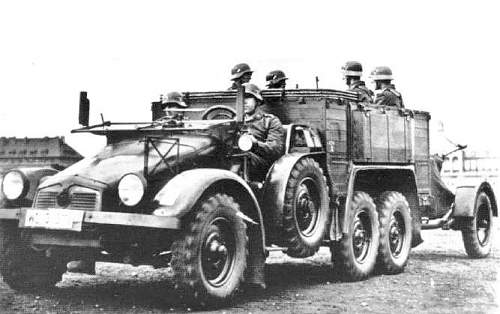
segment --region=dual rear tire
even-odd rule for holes
[[[382,273],[391,274],[402,272],[406,266],[411,248],[411,218],[408,203],[403,195],[397,192],[385,192],[380,196],[376,205],[373,200],[366,192],[355,192],[351,202],[350,209],[347,213],[349,216],[348,221],[347,232],[340,241],[334,242],[331,247],[332,259],[337,275],[344,280],[351,281],[356,281],[364,279],[371,275],[376,269]]]
[[[400,192],[385,192],[379,198],[377,204],[377,209],[379,216],[379,227],[380,233],[379,246],[377,260],[377,266],[378,270],[386,274],[395,274],[403,271],[408,261],[411,248],[412,232],[411,228],[412,222],[409,205],[405,197]]]

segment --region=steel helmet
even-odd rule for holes
[[[370,76],[374,81],[381,80],[393,80],[392,72],[390,68],[386,66],[381,66],[377,67],[371,72]]]
[[[231,71],[231,76],[232,74],[231,80],[235,80],[238,79],[246,73],[253,73],[253,72],[248,64],[244,63],[241,63],[234,66]]]
[[[283,71],[279,70],[275,70],[266,75],[266,81],[268,82],[267,86],[275,85],[276,84],[280,82],[288,79]]]
[[[262,96],[261,91],[257,85],[250,83],[244,83],[243,85],[245,89],[245,94],[251,95],[252,96],[261,101],[263,101],[263,97]]]
[[[186,103],[183,101],[183,97],[181,93],[176,91],[174,91],[168,93],[165,98],[162,99],[162,104],[167,104],[167,108],[168,106],[168,104],[175,104],[179,106],[180,107],[184,108],[188,107]]]
[[[363,71],[361,63],[356,61],[349,61],[345,63],[345,64],[341,69],[345,77],[346,76],[350,76],[361,77],[362,75],[362,71]]]

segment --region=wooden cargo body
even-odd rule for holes
[[[326,165],[329,177],[337,193],[346,194],[351,164],[376,165],[415,165],[418,193],[423,194],[430,194],[429,139],[429,124],[430,116],[427,112],[376,106],[358,102],[356,93],[324,89],[316,90],[296,89],[298,90],[266,90],[262,92],[265,102],[262,109],[279,117],[283,124],[306,124],[317,129],[321,137],[326,153]],[[190,108],[208,108],[214,106],[235,108],[236,91],[222,91],[224,92],[184,93],[186,102]],[[199,119],[204,111],[185,113],[191,119]]]

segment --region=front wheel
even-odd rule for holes
[[[45,251],[35,251],[24,243],[21,239],[19,230],[16,225],[9,222],[0,222],[0,271],[3,277],[4,282],[8,284],[12,289],[23,291],[34,291],[53,288],[55,284],[61,280],[63,274],[66,270],[66,265],[67,261],[63,259],[58,255],[54,255],[50,257],[45,257]]]
[[[378,217],[375,204],[372,199],[367,193],[361,192],[355,192],[351,202],[350,208],[346,209],[348,217],[347,228],[347,232],[340,241],[334,243],[331,248],[332,260],[337,274],[343,279],[349,281],[356,281],[364,279],[372,273],[375,267],[379,242],[379,228]]]
[[[474,212],[474,216],[466,221],[462,229],[462,237],[465,249],[470,258],[480,258],[487,257],[491,251],[492,243],[492,225],[493,221],[492,216],[492,208],[491,201],[487,194],[481,191],[476,198]]]
[[[202,203],[194,219],[187,228],[183,235],[172,244],[172,256],[171,265],[174,272],[175,287],[192,302],[200,305],[224,302],[230,299],[235,293],[243,281],[247,263],[248,247],[248,242],[245,223],[237,214],[240,206],[229,196],[224,194],[216,194]]]
[[[377,209],[379,217],[380,236],[377,263],[381,271],[387,274],[393,274],[403,272],[409,258],[411,247],[412,223],[409,205],[405,197],[400,192],[384,192],[378,200]]]

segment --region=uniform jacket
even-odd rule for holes
[[[280,121],[276,116],[258,111],[251,117],[246,120],[245,123],[248,129],[248,133],[254,136],[257,140],[257,142],[252,149],[253,152],[264,158],[269,162],[272,162],[276,160],[282,155],[284,147],[284,130]]]
[[[360,96],[360,101],[372,103],[374,94],[373,91],[372,91],[365,86],[365,82],[363,81],[356,81],[351,84],[348,90],[349,91],[355,92],[359,94]]]
[[[379,105],[390,106],[395,106],[400,108],[404,108],[404,106],[401,94],[397,91],[396,92],[395,88],[392,84],[387,87],[381,90],[381,92],[377,94],[375,100],[375,104]]]

